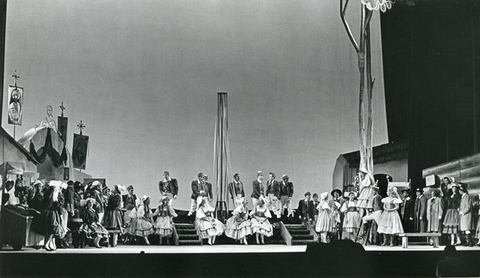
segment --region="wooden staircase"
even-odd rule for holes
[[[282,234],[284,238],[287,245],[305,245],[310,243],[314,243],[318,242],[318,236],[309,223],[305,222],[301,224],[285,224],[282,222],[280,222]]]
[[[202,241],[197,232],[197,230],[194,224],[186,223],[174,223],[174,227],[173,236],[175,244],[176,245],[202,245]]]

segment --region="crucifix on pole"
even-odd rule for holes
[[[86,127],[81,119],[80,121],[77,125],[77,127],[80,131],[80,135],[83,135],[83,129],[87,128]]]
[[[11,76],[13,78],[14,82],[14,87],[15,89],[19,88],[17,86],[17,79],[21,78],[20,77],[17,73],[17,70],[15,69]],[[13,137],[15,140],[16,134],[16,124],[14,124],[13,127]]]
[[[64,110],[66,109],[62,101],[61,104],[59,107],[61,110],[61,117],[64,117]]]

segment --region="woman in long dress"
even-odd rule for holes
[[[332,214],[331,216],[332,209],[328,200],[328,192],[323,192],[325,193],[320,194],[320,201],[316,208],[318,211],[318,217],[315,229],[317,233],[320,233],[320,239],[322,243],[328,243],[328,239],[327,237],[328,233],[332,233],[334,232],[332,220]]]
[[[459,193],[458,188],[458,184],[454,183],[451,188],[447,190],[446,198],[447,208],[443,223],[443,228],[442,233],[450,235],[451,245],[460,245],[461,243],[458,233],[459,229],[459,224],[460,218],[459,211],[461,199],[461,195]]]
[[[155,223],[155,234],[159,235],[160,239],[159,244],[162,244],[163,237],[167,239],[167,244],[171,243],[170,242],[170,238],[173,233],[173,218],[178,216],[170,204],[170,199],[166,194],[162,198],[161,203],[153,215],[153,217],[157,216]]]
[[[81,234],[84,233],[85,237],[93,240],[94,247],[101,248],[100,243],[101,238],[108,238],[108,231],[100,224],[98,212],[93,207],[96,202],[96,200],[92,198],[88,198],[86,201],[86,206],[83,211],[83,223],[79,230]]]
[[[55,241],[55,238],[64,238],[66,234],[67,230],[65,229],[66,223],[63,223],[62,213],[65,213],[62,209],[61,204],[63,196],[62,192],[62,183],[55,181],[50,181],[46,190],[44,198],[44,209],[43,215],[44,231],[45,239],[43,248],[48,251],[55,251],[57,248]]]
[[[394,235],[405,232],[404,231],[400,217],[398,213],[399,206],[402,202],[396,189],[396,187],[389,187],[387,191],[388,197],[382,199],[382,203],[384,204],[384,210],[381,215],[379,220],[377,232],[383,234],[384,234],[384,241],[381,246],[385,246],[389,240],[390,242],[390,246],[394,246],[393,239]]]
[[[246,201],[244,197],[240,194],[238,194],[234,201],[236,207],[233,212],[231,217],[227,220],[225,234],[228,237],[234,239],[238,241],[242,244],[248,245],[247,240],[248,235],[252,234],[251,222],[248,219],[248,210],[245,205],[246,205]]]
[[[208,244],[211,245],[215,244],[216,237],[220,235],[224,232],[225,228],[224,224],[220,222],[220,221],[213,217],[214,208],[209,205],[206,197],[199,199],[199,203],[197,208],[196,217],[196,222],[199,229],[201,238],[204,239],[208,238]]]
[[[358,207],[356,197],[356,192],[350,192],[348,196],[349,198],[342,206],[341,210],[345,215],[343,225],[343,231],[342,235],[343,239],[348,239],[355,240],[357,234],[361,224],[361,218]]]
[[[115,185],[112,191],[110,196],[108,198],[104,219],[104,226],[108,229],[114,230],[118,230],[123,234],[123,218],[121,209],[122,205],[122,199],[118,185]],[[113,232],[112,246],[117,246],[117,240],[118,234]]]
[[[149,196],[144,196],[141,198],[141,202],[137,209],[133,219],[132,220],[131,224],[127,229],[127,233],[134,236],[142,237],[147,245],[151,245],[149,241],[148,236],[154,233],[154,229],[152,216],[150,208],[150,200]]]
[[[270,212],[267,208],[265,204],[266,202],[265,198],[261,197],[258,202],[258,203],[250,213],[251,218],[252,232],[256,234],[256,244],[265,244],[264,238],[265,236],[270,237],[273,235],[273,228],[268,219],[272,217]]]

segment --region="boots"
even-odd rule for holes
[[[466,237],[465,240],[466,238],[465,246],[472,247],[473,247],[473,243],[471,233],[467,234],[466,233]]]
[[[387,234],[383,234],[383,244],[382,242],[381,246],[386,246],[388,241],[389,241],[389,235]]]

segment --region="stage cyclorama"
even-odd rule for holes
[[[480,5],[475,1],[431,0],[245,0],[159,1],[137,0],[76,1],[0,0],[0,116],[0,277],[345,277],[480,276],[480,85]]]

